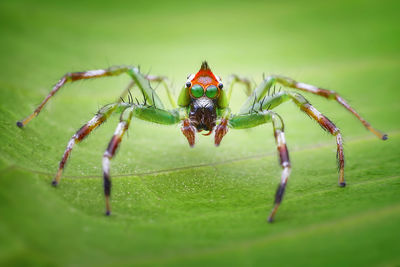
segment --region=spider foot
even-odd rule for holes
[[[269,223],[273,223],[274,221],[274,217],[278,209],[279,205],[279,203],[276,203],[274,206],[274,207],[267,219],[268,224]]]
[[[62,171],[62,169],[60,168],[57,173],[52,182],[51,181],[52,186],[57,187],[59,183],[61,177]]]
[[[105,198],[106,210],[105,214],[106,216],[110,216],[111,214],[111,210],[110,199],[109,192],[107,192]]]

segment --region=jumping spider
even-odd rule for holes
[[[120,121],[113,135],[103,156],[102,165],[103,169],[106,215],[110,215],[111,210],[110,205],[111,181],[109,165],[130,123],[132,117],[165,125],[183,124],[181,130],[187,139],[190,146],[194,146],[196,132],[209,131],[205,135],[209,135],[214,131],[214,145],[219,146],[228,129],[245,129],[272,122],[281,168],[282,166],[281,180],[276,192],[274,206],[267,220],[272,222],[283,197],[285,189],[291,169],[288,151],[285,140],[283,119],[272,109],[291,99],[299,108],[318,123],[325,130],[336,137],[339,178],[339,186],[343,187],[346,185],[344,177],[344,158],[342,136],[336,125],[316,109],[299,93],[288,91],[270,93],[276,84],[311,93],[330,99],[335,100],[359,119],[366,128],[382,140],[386,140],[388,136],[375,129],[356,112],[340,95],[333,91],[320,88],[281,76],[270,76],[264,79],[262,83],[252,91],[248,80],[236,76],[232,76],[226,91],[220,78],[212,73],[207,62],[203,62],[199,71],[195,74],[189,75],[186,82],[179,95],[177,105],[174,100],[163,77],[144,75],[136,67],[116,66],[105,69],[68,73],[62,77],[43,101],[32,114],[23,120],[17,122],[17,126],[21,128],[38,115],[50,98],[63,86],[67,83],[79,80],[119,75],[126,72],[133,80],[118,100],[114,103],[103,106],[91,120],[80,128],[70,139],[59,165],[58,171],[51,185],[58,186],[63,170],[74,145],[83,140],[92,131],[101,124],[114,112],[121,112]],[[248,89],[248,98],[237,114],[231,114],[229,104],[234,82],[244,83]],[[150,86],[150,81],[163,83],[173,109],[167,110],[157,94]],[[144,103],[134,102],[129,90],[133,85],[137,85],[144,97]],[[125,102],[122,98],[128,94],[129,101]]]

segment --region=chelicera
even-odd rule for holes
[[[67,83],[79,80],[119,75],[125,73],[133,79],[116,102],[102,107],[93,118],[80,128],[72,137],[68,143],[59,165],[58,170],[52,183],[55,187],[59,184],[62,173],[69,156],[74,146],[85,138],[96,128],[107,120],[112,113],[121,112],[120,121],[113,135],[103,156],[102,162],[106,211],[106,215],[110,215],[111,211],[110,202],[111,184],[110,169],[110,161],[114,156],[133,117],[155,123],[168,125],[181,124],[181,130],[192,148],[195,144],[195,134],[204,131],[203,135],[209,135],[214,131],[214,143],[218,147],[229,129],[243,129],[255,127],[262,124],[272,123],[274,135],[276,142],[280,165],[282,169],[280,182],[277,189],[273,208],[268,217],[269,222],[273,221],[278,208],[282,200],[291,170],[290,160],[285,138],[283,120],[273,109],[287,101],[292,101],[305,113],[319,124],[325,130],[336,138],[339,176],[339,186],[346,186],[344,175],[344,157],[342,136],[341,132],[334,123],[316,109],[300,94],[294,91],[271,92],[276,84],[289,88],[318,95],[337,102],[357,117],[366,128],[382,140],[386,140],[388,136],[375,129],[354,110],[338,93],[294,80],[283,76],[270,76],[264,79],[253,91],[248,80],[235,75],[231,76],[225,88],[219,77],[214,75],[207,63],[203,62],[199,71],[195,74],[189,75],[180,92],[177,105],[163,77],[142,74],[137,67],[117,66],[105,69],[68,73],[61,78],[42,102],[31,115],[16,123],[21,128],[38,115],[50,98],[62,87]],[[229,105],[233,85],[238,82],[245,84],[248,89],[248,97],[237,114],[232,114]],[[166,109],[160,98],[151,86],[150,82],[162,83],[166,90],[172,109]],[[134,101],[129,89],[136,85],[144,96],[144,102]],[[127,94],[129,101],[122,100]]]

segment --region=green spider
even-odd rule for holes
[[[304,112],[321,125],[323,129],[336,137],[339,178],[339,186],[343,187],[346,185],[344,177],[344,159],[342,135],[339,129],[326,117],[317,110],[299,93],[286,91],[270,94],[270,89],[277,83],[287,87],[319,95],[329,99],[334,99],[357,117],[367,129],[384,141],[388,136],[375,129],[367,122],[340,96],[336,92],[320,88],[281,76],[270,76],[264,79],[262,83],[251,92],[249,80],[232,76],[226,93],[220,78],[212,73],[207,62],[203,62],[197,74],[188,75],[185,85],[180,92],[177,106],[163,77],[144,75],[136,67],[116,66],[106,69],[69,73],[63,76],[33,113],[23,120],[17,122],[17,126],[21,128],[38,115],[50,98],[66,83],[86,79],[118,75],[126,73],[131,77],[132,81],[118,100],[114,103],[103,106],[91,120],[80,128],[71,138],[60,162],[57,174],[52,182],[52,186],[57,186],[66,163],[74,145],[80,142],[92,131],[100,125],[114,112],[121,112],[120,121],[113,135],[103,156],[102,165],[103,169],[106,216],[111,214],[110,200],[111,186],[111,180],[109,167],[110,161],[114,156],[124,134],[128,128],[132,117],[156,123],[168,125],[182,124],[181,130],[192,148],[195,143],[195,132],[208,131],[207,136],[215,131],[214,139],[215,145],[219,146],[228,129],[243,129],[250,128],[267,123],[272,123],[281,167],[282,167],[281,180],[276,192],[274,206],[268,218],[268,222],[272,222],[283,197],[291,168],[284,132],[284,124],[282,118],[276,113],[272,109],[287,101],[291,100]],[[235,81],[243,83],[247,86],[249,96],[241,108],[238,114],[232,114],[229,107],[229,102]],[[158,82],[163,84],[173,109],[167,110],[154,90],[150,87],[150,81]],[[128,95],[132,99],[129,89],[136,84],[139,88],[145,99],[144,103],[123,102],[123,96]]]

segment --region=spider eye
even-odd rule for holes
[[[191,93],[193,97],[198,98],[203,96],[204,94],[204,90],[202,86],[197,84],[191,87]]]
[[[222,89],[223,88],[223,84],[221,83],[219,83],[218,86],[219,89]]]
[[[191,86],[191,82],[186,82],[186,85],[185,83],[186,88],[189,88]]]
[[[217,96],[218,92],[218,88],[214,85],[210,85],[209,87],[208,85],[206,92],[206,96],[209,98],[215,98]]]

